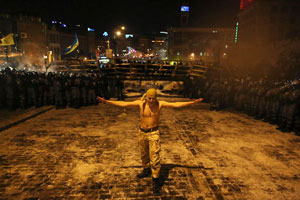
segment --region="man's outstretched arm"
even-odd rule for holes
[[[133,101],[132,102],[118,101],[107,100],[101,97],[97,96],[97,98],[96,98],[100,103],[104,103],[104,104],[106,103],[114,105],[121,107],[139,106],[137,105],[139,105],[139,100]]]
[[[173,108],[179,108],[194,104],[202,101],[203,99],[204,98],[200,98],[193,101],[183,102],[176,102],[172,103],[174,102],[170,103],[172,102],[161,101],[162,105],[162,107]]]

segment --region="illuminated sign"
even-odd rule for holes
[[[181,6],[181,12],[189,12],[189,6]]]
[[[238,29],[239,23],[237,21],[236,25],[235,36],[235,43],[237,43],[238,39]]]

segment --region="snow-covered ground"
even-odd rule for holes
[[[137,179],[136,174],[142,171],[139,150],[137,144],[137,132],[139,124],[139,115],[138,108],[122,108],[100,104],[101,105],[74,109],[69,108],[60,110],[53,109],[43,114],[0,132],[0,175],[1,179],[0,190],[0,198],[17,199],[33,198],[46,199],[55,198],[78,199],[142,199],[153,198],[151,190],[151,178]],[[162,194],[157,199],[242,199],[246,200],[285,199],[295,200],[300,199],[300,138],[292,133],[285,133],[277,130],[275,126],[252,118],[230,109],[218,112],[209,110],[209,105],[202,103],[179,109],[163,109],[161,113],[161,121],[160,126],[162,150],[161,155],[161,176],[163,183],[161,190]],[[190,99],[163,97],[159,97],[160,100],[175,101],[187,101]],[[136,99],[129,97],[128,101]],[[15,115],[10,114],[10,119]]]

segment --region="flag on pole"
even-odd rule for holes
[[[62,51],[62,55],[66,55],[72,52],[78,47],[79,43],[76,32],[75,35],[75,40],[72,45],[68,46],[67,48]]]
[[[9,34],[1,39],[0,38],[1,43],[0,41],[0,46],[8,46],[16,44],[15,43],[13,38],[13,34],[11,33]]]

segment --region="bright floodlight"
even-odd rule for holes
[[[121,34],[120,30],[119,32],[118,30],[116,33],[117,36],[120,36]]]

